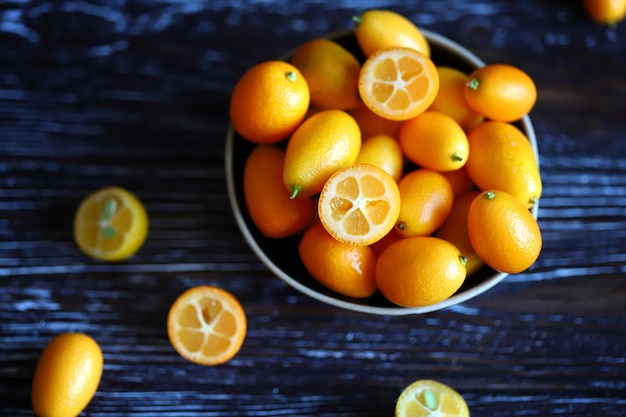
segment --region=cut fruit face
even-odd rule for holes
[[[141,202],[131,193],[120,187],[106,187],[89,195],[80,203],[74,219],[74,237],[77,244],[84,253],[95,259],[110,261],[117,261],[125,259],[133,255],[143,244],[147,235],[148,227],[148,221],[147,214]]]
[[[439,86],[439,76],[435,65],[430,58],[413,49],[397,47],[381,50],[369,57],[363,65],[359,77],[359,92],[363,101],[370,110],[382,117],[392,120],[405,120],[415,117],[427,109],[435,99]]]
[[[199,286],[190,289],[181,294],[171,307],[168,316],[168,336],[173,347],[181,356],[195,363],[206,365],[215,365],[223,363],[232,358],[239,350],[244,340],[247,328],[247,320],[242,306],[234,296],[225,290],[211,286]]]
[[[397,184],[391,175],[380,168],[366,164],[354,164],[336,171],[326,183],[320,195],[318,206],[319,217],[326,230],[340,242],[362,246],[374,243],[386,235],[394,226],[398,218],[400,207],[400,194]]]
[[[407,386],[398,398],[396,404],[395,417],[469,417],[469,409],[463,397],[456,391],[450,387],[437,381],[429,380],[418,380]]]

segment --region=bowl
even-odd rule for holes
[[[410,308],[397,306],[388,301],[378,292],[369,298],[359,299],[346,297],[326,288],[311,276],[299,260],[298,247],[300,236],[278,239],[267,238],[257,228],[252,221],[246,207],[243,194],[243,172],[246,159],[255,145],[245,140],[235,132],[231,124],[228,128],[225,147],[225,171],[229,201],[237,224],[244,238],[251,249],[265,266],[280,279],[301,293],[321,302],[343,309],[377,315],[406,315],[427,313],[448,308],[471,299],[485,292],[503,280],[508,275],[485,266],[467,278],[457,292],[447,299],[438,303],[421,307]],[[431,57],[436,65],[443,65],[456,68],[467,73],[485,65],[481,59],[457,43],[437,33],[422,29],[424,35],[430,43]],[[346,31],[327,37],[337,42],[359,57],[360,53],[353,31]],[[530,118],[525,116],[514,124],[527,136],[539,161],[535,134]],[[533,217],[537,218],[538,204],[531,209]],[[292,54],[288,53],[280,59],[286,59]]]

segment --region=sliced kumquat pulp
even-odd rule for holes
[[[420,114],[430,106],[436,97],[439,86],[439,78],[436,66],[430,58],[413,49],[401,47],[382,49],[370,56],[363,65],[359,77],[359,90],[362,100],[371,111],[383,117],[393,120],[405,120],[415,117]]]
[[[195,363],[206,365],[215,365],[223,363],[231,359],[240,349],[244,341],[247,329],[247,321],[244,310],[238,300],[229,292],[221,288],[207,285],[194,287],[181,294],[170,308],[167,323],[168,337],[175,350],[183,357]]]
[[[141,202],[130,192],[120,187],[106,187],[89,195],[80,203],[74,218],[74,238],[76,243],[83,252],[94,259],[109,261],[120,261],[133,255],[144,243],[148,230],[148,219],[147,214]]]
[[[418,380],[406,387],[398,398],[396,404],[395,417],[469,417],[469,410],[466,402],[462,396],[454,389],[442,383],[432,380]]]
[[[334,173],[326,183],[320,195],[318,206],[319,217],[323,225],[330,234],[341,242],[362,246],[371,244],[381,239],[395,226],[400,210],[400,193],[396,182],[391,175],[382,169],[372,165],[364,164],[354,164],[339,170]]]

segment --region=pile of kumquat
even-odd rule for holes
[[[399,306],[420,307],[446,300],[460,288],[466,278],[486,264],[497,271],[513,274],[526,270],[537,260],[542,246],[541,230],[530,210],[541,196],[542,184],[536,155],[528,138],[514,123],[529,113],[536,103],[537,93],[533,80],[521,69],[507,64],[490,64],[468,73],[432,62],[428,40],[414,23],[392,10],[369,10],[354,18],[354,35],[360,49],[358,56],[330,38],[313,39],[299,46],[288,61],[272,60],[257,64],[242,75],[231,94],[230,115],[234,131],[255,146],[244,164],[243,185],[245,203],[253,222],[265,236],[277,239],[299,235],[299,255],[305,267],[322,285],[348,297],[366,298],[379,291],[391,302]]]

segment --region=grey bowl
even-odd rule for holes
[[[464,302],[485,292],[503,280],[507,275],[485,266],[467,278],[460,289],[448,299],[432,305],[414,308],[399,307],[388,301],[379,293],[364,299],[349,298],[336,293],[324,287],[310,275],[299,260],[298,250],[299,236],[282,239],[273,239],[263,236],[253,223],[246,208],[243,195],[243,171],[245,162],[254,145],[241,138],[230,125],[227,133],[225,151],[225,166],[228,195],[235,220],[244,238],[252,250],[260,260],[270,271],[287,284],[304,294],[323,303],[349,310],[377,315],[406,315],[427,313],[443,309]],[[443,36],[428,30],[421,30],[430,43],[432,60],[438,65],[444,65],[456,68],[467,73],[485,65],[481,59],[457,43]],[[328,37],[339,43],[358,56],[359,49],[352,31],[346,31]],[[526,116],[514,124],[526,134],[539,161],[539,157],[534,129],[530,117]],[[531,210],[534,217],[538,215],[539,204],[535,204]]]

